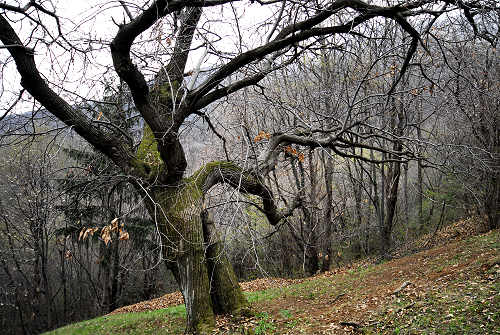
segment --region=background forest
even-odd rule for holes
[[[294,278],[308,276],[370,256],[390,258],[392,249],[469,215],[485,218],[485,230],[498,228],[500,201],[500,52],[498,48],[500,17],[497,10],[475,24],[451,11],[446,19],[411,21],[420,36],[409,59],[408,54],[415,42],[397,22],[383,17],[365,23],[352,34],[321,38],[294,47],[289,57],[253,86],[246,87],[210,104],[185,119],[177,134],[186,155],[188,175],[210,162],[231,161],[246,170],[261,169],[265,186],[271,190],[279,210],[292,209],[278,224],[270,225],[260,197],[236,190],[233,182],[222,182],[209,190],[203,206],[217,226],[224,251],[241,281],[267,276]],[[72,322],[104,314],[120,307],[178,290],[175,279],[164,263],[158,225],[144,206],[143,195],[127,181],[127,175],[107,156],[93,148],[74,131],[23,92],[2,105],[0,112],[0,327],[12,334],[35,334]],[[113,72],[100,77],[100,96],[76,98],[72,107],[104,127],[111,124],[138,150],[146,129],[128,86]],[[182,86],[192,87],[210,77],[217,69],[217,64],[195,67],[196,72],[185,73]],[[230,83],[245,77],[248,73],[235,73],[223,80]],[[158,25],[151,34],[164,38]],[[158,157],[146,157],[152,165]]]

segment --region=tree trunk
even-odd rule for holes
[[[417,218],[418,222],[417,227],[418,234],[422,234],[424,226],[423,211],[423,173],[422,158],[421,160],[422,153],[420,147],[418,151],[417,168]],[[421,128],[422,120],[422,113],[420,107],[417,111],[417,137],[418,141],[422,140]]]
[[[395,217],[397,200],[398,196],[398,188],[400,176],[400,167],[401,163],[397,162],[393,162],[387,176],[388,181],[387,186],[387,207],[385,219],[382,231],[382,248],[383,254],[385,257],[391,245],[391,237],[394,218]]]
[[[148,209],[158,224],[160,230],[163,249],[163,255],[168,267],[174,275],[184,299],[187,318],[186,333],[196,333],[206,331],[215,326],[215,320],[209,293],[210,287],[205,258],[202,223],[201,222],[201,192],[194,187],[189,182],[184,185],[153,193],[155,202],[160,205],[160,209],[148,201]]]
[[[324,272],[329,271],[333,254],[332,247],[332,239],[331,241],[333,230],[334,230],[332,217],[333,211],[333,174],[334,170],[333,163],[333,159],[328,155],[323,152],[323,160],[325,168],[324,178],[327,197],[326,202],[323,222],[327,225],[326,229],[325,244],[326,244],[325,251],[323,258],[322,267],[321,271]]]
[[[485,209],[487,215],[488,227],[491,230],[496,229],[500,227],[500,174],[497,172],[493,172],[493,176],[490,179],[489,185],[486,188],[490,191],[486,194]]]
[[[202,214],[203,229],[204,235],[204,240],[207,246],[207,265],[210,282],[211,283],[210,292],[213,309],[215,314],[223,314],[230,313],[234,315],[248,315],[251,313],[250,306],[243,294],[234,271],[227,257],[224,252],[224,249],[211,214],[205,211]]]
[[[381,253],[384,254],[389,248],[388,241],[390,245],[390,236],[391,235],[387,236],[387,231],[385,218],[386,214],[385,212],[386,208],[385,206],[386,200],[386,176],[385,171],[386,163],[380,164],[381,168],[380,185],[380,198],[379,213],[380,211],[379,218],[379,225],[381,240]],[[386,160],[386,155],[384,151],[382,154],[382,160]]]
[[[362,211],[361,207],[362,203],[362,177],[358,170],[356,166],[356,160],[353,163],[354,172],[349,162],[347,165],[348,172],[349,174],[349,178],[351,182],[353,191],[355,206],[355,228],[358,233],[357,240],[352,241],[353,245],[353,252],[356,258],[361,257],[362,243],[362,237],[364,234],[362,231],[363,220],[362,219]],[[356,175],[353,173],[356,172]],[[354,147],[353,152],[354,154]]]
[[[408,233],[410,226],[409,205],[408,183],[408,170],[409,168],[408,163],[404,165],[404,208],[405,215],[404,213],[405,219],[405,240],[408,240]]]
[[[183,249],[180,249],[180,255],[176,257],[175,263],[168,264],[177,281],[184,299],[186,310],[186,333],[195,334],[209,332],[215,325],[214,315],[209,292],[209,283],[207,269],[204,259],[204,252],[201,245],[195,246],[185,247],[182,242],[178,245]],[[195,242],[186,238],[186,244]]]
[[[184,179],[176,185],[154,188],[148,195],[146,205],[151,216],[158,226],[162,238],[163,255],[168,267],[173,273],[186,303],[187,320],[186,333],[202,333],[207,331],[215,326],[214,313],[222,313],[241,314],[249,311],[249,306],[236,279],[232,266],[224,255],[222,245],[218,238],[215,226],[210,220],[206,221],[204,230],[202,219],[203,209],[203,188],[212,170],[221,167],[217,164],[207,165],[203,167],[190,178]]]
[[[391,245],[391,237],[398,197],[398,190],[401,171],[401,161],[395,161],[388,164],[389,168],[386,176],[387,180],[385,193],[386,197],[386,213],[384,222],[381,233],[382,241],[382,255],[385,257],[389,257],[388,252]],[[396,117],[396,111],[391,116],[391,126],[395,131],[396,135],[401,136],[403,135],[404,125],[404,115],[402,109],[402,105],[400,107]],[[392,148],[394,152],[400,152],[402,149],[402,144],[400,140],[396,138]],[[390,154],[390,158],[398,159],[397,155]],[[395,102],[393,107],[397,108]],[[397,116],[397,124],[396,122],[396,118]]]

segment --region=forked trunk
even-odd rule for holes
[[[201,190],[203,176],[197,176],[183,180],[177,184],[155,189],[148,195],[151,197],[147,203],[148,210],[151,216],[157,223],[161,236],[164,259],[167,263],[167,267],[172,270],[185,302],[187,318],[186,333],[195,334],[201,334],[208,333],[215,325],[214,313],[245,314],[250,311],[248,303],[241,290],[231,265],[224,254],[222,245],[218,238],[215,226],[212,221],[204,228],[202,222],[202,206],[203,194]]]

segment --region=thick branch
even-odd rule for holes
[[[393,19],[414,37],[416,31],[403,19],[403,13],[414,7],[413,5],[409,5],[404,8],[399,6],[387,7],[388,8],[370,5],[358,0],[345,0],[341,1],[336,1],[318,14],[301,22],[292,24],[282,29],[278,34],[275,39],[264,45],[240,54],[224,65],[211,76],[202,84],[188,95],[188,99],[194,102],[196,106],[205,106],[212,102],[245,86],[259,78],[256,76],[241,80],[238,85],[230,86],[230,89],[225,88],[209,93],[223,81],[234,73],[246,66],[254,62],[260,61],[269,55],[286,47],[306,40],[313,37],[345,33],[349,33],[356,27],[372,18],[381,16]],[[356,10],[361,13],[349,22],[342,25],[329,27],[315,28],[315,26],[325,21],[334,14],[345,8],[351,8]],[[409,57],[414,54],[413,43],[409,53]]]
[[[292,215],[294,209],[298,207],[298,200],[293,203],[286,210],[282,211],[278,210],[272,192],[257,175],[244,170],[233,163],[227,162],[215,162],[210,163],[203,167],[193,176],[201,185],[201,189],[204,194],[208,192],[212,187],[219,183],[227,183],[242,193],[251,194],[258,196],[262,199],[263,205],[260,209],[266,216],[271,225],[275,225],[285,218]]]
[[[172,81],[181,81],[183,78],[186,65],[194,33],[202,12],[201,8],[192,8],[186,13],[186,17],[182,24],[177,36],[177,38],[171,60],[168,64],[162,71],[166,72]]]
[[[213,6],[231,2],[230,0],[218,1],[177,1],[157,0],[148,8],[142,13],[127,24],[120,26],[119,31],[111,43],[111,50],[114,67],[118,74],[128,85],[131,91],[135,104],[148,123],[154,131],[161,129],[161,124],[155,117],[155,113],[151,107],[149,93],[148,85],[143,75],[132,62],[130,53],[133,42],[139,35],[148,29],[159,19],[171,13],[181,10],[186,6],[197,7],[202,7]]]
[[[7,20],[0,14],[0,39],[7,48],[14,59],[19,73],[21,76],[21,85],[39,102],[51,113],[67,125],[72,128],[81,136],[97,149],[112,159],[118,165],[126,170],[128,169],[128,159],[123,159],[128,157],[129,149],[120,139],[102,131],[93,125],[91,120],[71,106],[50,88],[40,74],[36,66],[34,58],[33,50],[25,47]]]

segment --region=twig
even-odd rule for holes
[[[410,281],[405,281],[401,286],[394,291],[393,292],[392,294],[394,295],[398,295],[403,289],[412,284]]]
[[[353,322],[340,322],[340,325],[343,326],[348,326],[352,327],[356,329],[358,329],[362,327],[360,324]]]
[[[346,295],[346,293],[342,293],[338,295],[337,295],[334,299],[329,302],[329,303],[333,303],[340,299],[342,297]]]

